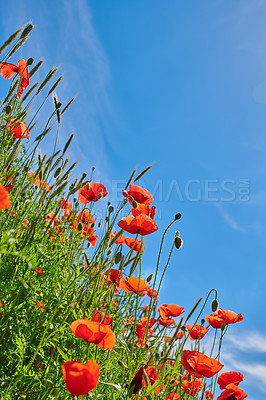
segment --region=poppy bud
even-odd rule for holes
[[[10,114],[11,110],[11,106],[9,105],[8,104],[5,108],[5,110],[6,114]]]
[[[95,224],[94,221],[91,225],[91,228],[94,228]]]
[[[56,178],[60,175],[62,168],[60,167],[55,171],[54,176],[54,178]]]
[[[149,282],[152,280],[153,276],[153,274],[151,274],[147,277],[146,281]]]
[[[226,325],[225,324],[224,322],[223,322],[220,327],[221,331],[223,331],[224,330]]]
[[[114,211],[114,207],[112,206],[110,206],[109,209],[109,213],[112,213]]]
[[[27,61],[28,66],[29,65],[32,65],[34,61],[34,59],[30,57]]]
[[[78,231],[82,231],[83,227],[83,226],[80,222],[78,225]]]
[[[203,325],[205,323],[205,319],[202,319],[201,321],[201,325]]]
[[[181,213],[177,213],[175,216],[175,220],[179,220],[182,216],[182,214]]]
[[[215,312],[218,308],[218,303],[217,299],[214,299],[212,303],[212,311]]]
[[[112,251],[113,250],[109,249],[106,254],[107,254],[107,256],[111,255]]]
[[[180,249],[182,246],[183,245],[183,241],[180,237],[176,237],[174,243],[175,243],[175,247],[178,249]]]
[[[134,200],[132,202],[132,206],[135,210],[138,206],[138,203]]]
[[[110,221],[109,220],[109,216],[106,216],[105,219],[106,222]]]
[[[122,255],[122,253],[120,252],[118,252],[115,257],[115,264],[118,264],[120,262]]]

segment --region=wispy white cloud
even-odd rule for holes
[[[228,212],[220,203],[214,203],[214,204],[219,211],[223,218],[228,224],[232,229],[240,232],[244,232],[246,231],[245,228],[244,228],[238,224],[238,223]]]
[[[266,353],[266,336],[260,332],[257,331],[249,332],[242,331],[241,334],[236,335],[232,334],[227,334],[224,340],[224,343],[222,351],[222,362],[225,364],[224,371],[236,370],[243,373],[245,385],[256,388],[260,392],[266,393],[266,363],[257,361],[259,355]],[[253,360],[250,360],[251,356]]]
[[[225,362],[228,370],[233,370],[240,371],[243,373],[246,386],[247,385],[253,386],[255,387],[264,393],[266,393],[266,364],[246,361],[240,361],[239,358],[235,358],[232,354],[232,352],[228,353],[224,352],[223,355],[223,362]]]
[[[262,333],[258,332],[253,331],[255,332],[250,332],[244,336],[245,335],[228,335],[227,340],[229,343],[235,345],[239,350],[243,350],[249,352],[251,352],[266,353],[266,335],[260,334]]]
[[[41,58],[46,60],[45,64],[36,75],[38,79],[42,80],[53,65],[61,65],[59,73],[64,74],[64,78],[56,90],[60,101],[64,104],[78,92],[78,97],[62,118],[61,129],[58,145],[61,149],[70,133],[74,132],[75,136],[71,146],[71,160],[80,160],[76,169],[78,175],[82,172],[90,173],[91,166],[96,166],[95,178],[108,181],[109,162],[107,149],[110,144],[107,134],[109,121],[113,119],[112,104],[110,100],[111,84],[111,77],[108,58],[99,39],[93,23],[93,16],[88,1],[82,0],[75,2],[62,1],[46,3],[35,5],[34,0],[21,3],[11,0],[8,13],[0,6],[3,28],[5,32],[4,40],[16,29],[31,18],[36,27],[27,45],[23,47],[23,58],[33,57],[37,60]],[[50,150],[45,148],[44,152]]]

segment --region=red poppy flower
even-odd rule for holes
[[[246,398],[247,396],[247,395],[244,391],[234,384],[233,383],[229,383],[226,388],[217,399],[218,400],[242,400]]]
[[[115,243],[118,244],[127,244],[125,243],[125,239],[124,235],[121,234],[116,240]],[[111,232],[110,235],[110,240],[114,239],[117,234],[116,230],[115,232]]]
[[[41,275],[45,272],[37,266],[36,265],[35,271],[37,274]]]
[[[6,189],[0,184],[0,209],[6,209],[10,208],[11,204],[10,203],[10,197]]]
[[[6,189],[4,190],[8,191],[12,190],[14,186],[15,187],[16,186],[11,184],[3,187]]]
[[[19,120],[11,119],[10,119],[7,124],[6,127],[7,129],[14,138],[29,138],[29,131],[25,123]]]
[[[206,390],[204,395],[207,400],[212,400],[214,396],[214,395],[211,391],[207,390]]]
[[[158,321],[154,318],[150,318],[149,321],[148,323],[148,317],[146,316],[145,316],[141,318],[140,322],[143,327],[146,327],[147,326],[147,322],[148,324],[148,328],[152,328],[152,326]]]
[[[141,309],[144,313],[148,313],[149,309],[149,305],[146,305],[141,308]]]
[[[57,215],[56,217],[55,215],[56,214],[52,212],[48,214],[45,219],[46,222],[50,223],[54,217],[53,224],[54,226],[58,226],[60,221]]]
[[[85,224],[90,224],[95,223],[95,219],[91,216],[91,213],[86,210],[81,211],[78,215],[78,221],[80,221]]]
[[[174,324],[175,324],[175,320],[171,318],[166,319],[160,318],[158,320],[159,324],[163,326],[168,327]]]
[[[129,190],[127,191],[123,190],[122,192],[125,197],[131,196],[136,202],[149,205],[152,204],[153,200],[151,193],[147,190],[137,185],[132,185],[129,185]],[[131,203],[131,199],[129,199],[130,204]]]
[[[62,208],[63,208],[64,216],[66,218],[68,218],[70,214],[72,205],[71,202],[64,198],[64,199],[59,201],[58,206]]]
[[[144,247],[142,243],[142,247],[141,245],[141,241],[135,240],[137,239],[130,238],[126,238],[124,243],[129,247],[134,249],[132,250],[138,253],[140,249],[140,245],[141,247],[141,253],[144,251]]]
[[[92,320],[105,325],[110,325],[112,323],[113,319],[108,315],[104,312],[102,312],[98,310],[94,310],[91,318]]]
[[[138,340],[136,344],[139,347],[145,347],[146,341],[146,340],[151,338],[153,336],[154,332],[150,327],[147,331],[146,328],[146,327],[142,325],[137,325],[135,331],[138,337]]]
[[[184,332],[182,331],[180,331],[176,333],[174,337],[176,339],[180,339],[181,340],[184,336]]]
[[[105,187],[103,184],[95,182],[90,182],[82,187],[78,192],[78,198],[80,202],[80,203],[84,204],[88,203],[92,201],[97,201],[106,196],[107,196],[108,192],[107,192]]]
[[[182,363],[183,367],[192,375],[194,375],[198,378],[206,377],[208,378],[213,376],[219,372],[223,367],[224,365],[217,360],[209,357],[200,352],[197,351],[183,350]]]
[[[29,172],[27,176],[28,178],[32,178],[33,176],[35,177],[33,181],[33,185],[34,184],[39,187],[43,189],[45,189],[43,188],[47,189],[45,190],[50,192],[51,191],[49,187],[49,184],[44,181],[45,180],[40,180],[39,175],[35,176],[36,175],[35,172]]]
[[[32,299],[34,303],[33,302],[33,307],[37,310],[44,311],[45,307],[42,302],[38,301],[39,300],[35,301],[36,300]]]
[[[88,360],[85,365],[77,360],[73,360],[62,363],[63,376],[66,386],[67,390],[70,392],[71,396],[81,396],[86,395],[93,389],[97,386],[100,373],[100,368],[98,363],[92,360]]]
[[[179,316],[183,313],[185,312],[184,307],[179,306],[175,304],[171,304],[167,305],[168,304],[164,304],[160,306],[159,305],[158,312],[164,320],[171,316],[175,317]]]
[[[116,342],[116,338],[114,333],[109,325],[105,325],[94,321],[89,320],[87,318],[83,319],[77,320],[71,323],[70,329],[74,335],[78,337],[83,339],[88,342],[93,343],[100,347],[104,349],[111,350],[114,346]]]
[[[192,375],[189,381],[188,378],[188,374],[186,374],[185,373],[184,378],[181,384],[181,388],[183,391],[191,396],[195,396],[198,392],[202,390],[204,386],[204,382],[199,379],[195,378]]]
[[[140,294],[145,291],[148,285],[145,281],[139,278],[135,277],[130,277],[126,279],[125,278],[121,278],[119,285],[119,287],[123,290],[127,292],[134,292]]]
[[[180,400],[180,398],[179,394],[175,393],[171,393],[166,396],[166,400]]]
[[[82,224],[83,227],[80,233],[81,237],[88,237],[86,238],[90,241],[94,241],[90,238],[94,236],[94,237],[97,241],[98,236],[94,235],[95,231],[94,232],[94,228],[93,228],[88,224],[89,225],[85,224]]]
[[[133,388],[132,394],[136,394],[142,387],[147,387],[144,377],[144,373],[145,374],[149,381],[151,386],[155,383],[155,381],[159,379],[160,375],[159,374],[155,369],[154,367],[147,367],[145,370],[143,366],[141,366],[139,370],[137,372],[135,376],[132,380],[129,386],[129,390]]]
[[[64,199],[59,201],[58,204],[58,206],[64,209],[71,209],[71,205],[72,206],[70,201],[65,198]]]
[[[108,280],[107,282],[109,285],[112,281],[113,282],[119,283],[122,277],[123,277],[122,272],[121,270],[115,269],[111,269],[109,270],[108,270],[101,275],[102,278],[106,280],[106,279]]]
[[[92,247],[93,247],[95,246],[98,239],[98,235],[90,234],[87,238],[87,239]]]
[[[206,328],[196,323],[191,331],[192,325],[185,325],[186,328],[189,333],[189,338],[193,341],[197,339],[202,339],[209,330],[209,329]]]
[[[153,219],[152,219],[146,215],[142,214],[139,215],[135,217],[130,215],[121,219],[118,223],[118,226],[124,230],[132,234],[134,234],[138,233],[141,235],[146,235],[155,232],[158,228],[156,224]]]
[[[22,77],[20,85],[18,89],[17,94],[18,99],[20,99],[22,95],[23,91],[23,90],[27,88],[29,84],[29,74],[28,70],[27,63],[24,59],[22,59],[18,61],[18,68],[16,65],[9,63],[4,62],[0,62],[0,72],[1,76],[5,79],[9,79],[16,73],[18,73],[20,77],[22,74]]]
[[[135,216],[142,214],[144,214],[148,216],[153,219],[154,219],[156,207],[154,206],[150,207],[146,204],[138,204],[137,208],[132,207],[131,210],[132,215]]]
[[[222,374],[218,377],[217,383],[219,384],[221,390],[225,389],[226,388],[228,384],[232,383],[238,386],[239,383],[242,382],[244,378],[242,374],[239,372],[233,371],[229,371],[231,372],[226,372]]]
[[[233,311],[227,310],[218,309],[214,314],[206,315],[205,317],[209,324],[214,328],[221,328],[222,325],[226,325],[243,321],[243,317],[242,314],[237,314]]]
[[[148,297],[153,297],[154,300],[159,300],[159,297],[157,295],[158,293],[156,289],[148,288],[146,291],[146,295],[150,296]]]

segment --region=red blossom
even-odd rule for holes
[[[26,125],[23,121],[12,119],[10,119],[7,124],[6,127],[7,129],[14,138],[19,138],[17,139],[25,138],[29,138],[29,131]]]
[[[137,185],[131,184],[129,187],[128,191],[123,190],[122,192],[125,197],[131,196],[137,203],[147,204],[148,205],[152,204],[153,200],[151,193],[147,190]],[[130,198],[129,199],[130,203],[132,202]]]
[[[6,209],[10,208],[11,204],[10,203],[10,197],[6,189],[0,184],[0,209]]]
[[[83,186],[78,192],[78,198],[81,203],[84,204],[88,203],[92,201],[97,201],[106,196],[107,196],[108,193],[104,185],[100,183],[96,182],[90,182]]]
[[[217,360],[209,357],[202,353],[197,351],[183,350],[182,361],[183,366],[191,375],[195,375],[195,377],[200,378],[204,377],[209,378],[215,375],[222,369],[224,365]]]
[[[70,392],[71,396],[82,396],[86,395],[93,389],[97,386],[100,373],[100,369],[99,364],[92,360],[88,360],[85,365],[77,360],[73,360],[62,363],[63,376],[66,386],[67,390]]]
[[[1,76],[5,79],[10,79],[16,73],[18,73],[22,77],[20,85],[18,89],[17,94],[18,99],[20,99],[22,95],[23,91],[23,90],[27,88],[29,84],[29,75],[27,63],[24,59],[22,59],[18,61],[18,66],[17,66],[13,64],[4,62],[0,62],[0,72]]]
[[[141,214],[135,217],[130,215],[121,219],[118,223],[118,226],[122,229],[129,233],[134,234],[138,233],[141,235],[147,235],[152,233],[156,231],[158,228],[156,224],[153,219],[143,214]]]
[[[206,315],[205,317],[209,324],[214,328],[221,328],[221,326],[227,326],[225,325],[241,322],[243,321],[243,318],[242,314],[237,314],[233,311],[227,310],[218,309],[214,314]]]

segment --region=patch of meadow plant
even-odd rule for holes
[[[1,46],[0,77],[6,85],[6,94],[1,93],[0,116],[0,296],[0,353],[1,399],[82,399],[213,399],[217,380],[221,390],[216,398],[220,400],[241,400],[247,396],[238,386],[243,379],[242,373],[235,371],[222,373],[222,340],[230,324],[243,321],[242,315],[218,307],[217,293],[213,288],[205,299],[199,299],[191,311],[181,304],[161,304],[158,294],[173,252],[181,251],[182,241],[177,230],[181,214],[177,213],[165,229],[159,249],[154,249],[154,274],[146,276],[141,254],[145,251],[143,238],[152,234],[158,229],[154,219],[156,211],[151,194],[136,183],[151,168],[138,173],[134,170],[121,195],[121,201],[117,208],[113,207],[106,187],[85,174],[71,183],[69,176],[76,163],[70,164],[66,155],[73,136],[68,139],[63,149],[57,150],[57,140],[61,120],[74,99],[67,102],[56,97],[55,90],[63,77],[56,77],[57,69],[51,69],[42,83],[35,80],[35,73],[42,65],[41,61],[17,59],[16,51],[26,42],[33,27],[29,24],[17,31]],[[104,220],[100,222],[94,212],[95,202],[101,201],[104,196],[108,201]],[[214,340],[209,355],[201,352],[201,341],[211,333]],[[42,124],[38,117],[46,102],[53,103],[53,111]],[[39,150],[43,140],[48,137],[52,144],[50,154],[40,155]],[[125,207],[129,216],[120,219],[120,211]],[[168,247],[168,259],[162,257],[164,246]]]

